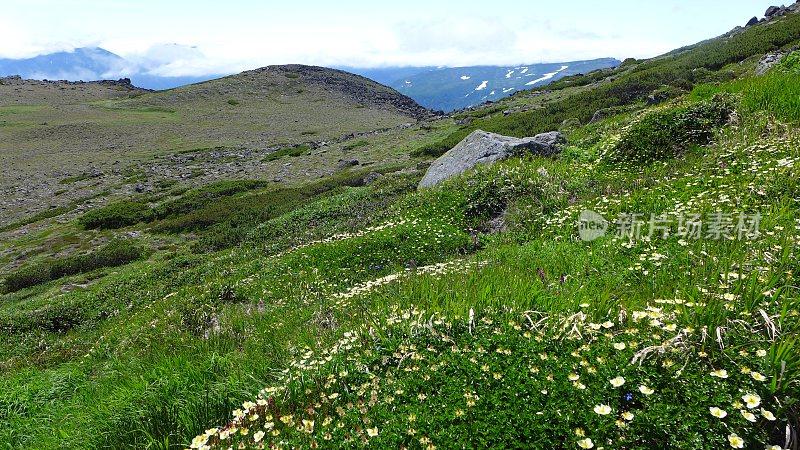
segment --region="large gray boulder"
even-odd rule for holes
[[[419,185],[420,188],[432,187],[447,179],[465,172],[479,164],[490,164],[516,155],[531,154],[543,156],[550,156],[559,153],[562,146],[566,141],[562,134],[558,132],[543,133],[536,136],[522,139],[476,130],[454,147],[435,161],[429,168]]]

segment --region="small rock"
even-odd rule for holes
[[[756,17],[754,17],[748,21],[746,25],[748,27],[753,26],[759,23],[759,19]]]
[[[604,119],[607,117],[607,110],[603,109],[596,111],[590,121],[590,123],[595,123]]]
[[[506,232],[508,228],[506,221],[507,210],[505,210],[496,217],[492,218],[486,225],[487,230],[486,231],[490,234],[494,234]]]
[[[565,119],[561,124],[559,128],[559,130],[573,130],[581,127],[581,123],[579,119],[575,118],[571,118],[569,119]]]
[[[360,164],[358,160],[354,159],[348,159],[344,160],[339,160],[337,167],[339,169],[345,169],[351,167],[357,166]]]
[[[384,177],[385,176],[377,172],[371,172],[366,176],[364,177],[363,182],[364,185],[369,185],[373,183],[379,179]]]

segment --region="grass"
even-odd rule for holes
[[[800,89],[797,84],[797,75],[792,73],[782,73],[778,71],[774,71],[762,77],[754,78],[746,78],[721,84],[705,84],[696,87],[692,93],[692,97],[698,99],[705,99],[722,92],[737,94],[741,96],[741,102],[746,111],[751,114],[760,111],[766,111],[783,121],[800,122]]]
[[[55,344],[64,338],[35,327],[11,332],[17,345],[2,352],[36,357],[47,378],[8,378],[10,398],[22,398],[22,389],[34,389],[23,411],[16,405],[6,422],[32,430],[30,439],[7,436],[19,445],[49,446],[42,414],[51,409],[42,396],[56,388],[83,393],[59,398],[60,443],[80,442],[93,446],[184,446],[193,434],[224,421],[228,411],[266,385],[285,386],[271,367],[287,367],[293,348],[325,349],[346,332],[372,323],[377,336],[360,341],[351,359],[330,361],[312,370],[298,365],[298,375],[312,384],[358,361],[374,368],[379,395],[359,429],[379,428],[374,445],[408,445],[407,434],[393,432],[409,414],[417,415],[419,436],[437,442],[462,436],[501,443],[519,436],[482,421],[514,392],[527,392],[539,401],[514,406],[518,419],[493,419],[512,424],[546,423],[531,433],[544,439],[580,440],[573,428],[583,428],[594,441],[619,438],[612,421],[592,412],[595,404],[608,404],[617,416],[624,409],[607,380],[621,374],[633,388],[646,383],[657,394],[638,400],[630,430],[643,443],[671,436],[678,445],[705,429],[700,446],[724,444],[728,433],[705,412],[712,403],[735,413],[730,404],[745,390],[757,392],[778,417],[787,412],[773,402],[787,400],[796,378],[778,380],[782,358],[755,358],[754,347],[776,355],[791,340],[771,340],[758,325],[758,307],[776,315],[787,338],[796,327],[796,297],[784,279],[794,257],[791,251],[765,265],[758,251],[793,238],[792,189],[770,197],[766,226],[785,229],[756,243],[703,241],[683,248],[675,238],[627,247],[612,237],[592,244],[575,242],[571,220],[558,225],[561,214],[588,206],[610,216],[614,210],[663,211],[669,204],[706,191],[731,191],[750,183],[749,160],[759,158],[764,188],[784,187],[788,168],[779,169],[776,162],[797,152],[784,138],[772,141],[767,151],[750,148],[748,143],[759,136],[756,127],[725,137],[705,155],[691,156],[647,169],[652,185],[629,183],[641,174],[562,160],[524,160],[498,165],[431,191],[411,195],[378,207],[385,212],[372,228],[330,229],[348,216],[328,216],[360,204],[372,211],[381,190],[402,190],[414,180],[390,177],[377,186],[356,188],[310,203],[266,222],[261,235],[240,248],[201,258],[180,256],[144,267],[135,264],[81,292],[71,293],[39,314],[41,300],[6,299],[5,319],[24,324],[70,324],[71,343],[60,352],[39,355],[34,344],[43,338]],[[641,369],[624,364],[636,350],[659,343],[648,330],[646,340],[627,337],[623,330],[648,324],[617,320],[619,309],[638,311],[650,305],[666,308],[664,314],[682,327],[725,326],[747,312],[752,329],[732,330],[726,335],[726,349],[692,340],[691,349],[711,355],[708,361],[693,355],[684,369],[687,383],[699,397],[676,403],[688,391],[671,389],[671,373],[686,362],[663,368],[669,356],[652,359]],[[531,369],[514,358],[553,352],[545,341],[525,340],[522,332],[531,330],[522,311],[537,311],[556,321],[582,310],[588,316],[584,325],[614,320],[613,340],[599,333],[586,351],[581,341],[563,341],[588,358],[605,358],[597,373],[580,376],[591,395],[583,396],[566,377],[575,369],[568,360],[536,363],[541,377],[524,376],[511,368]],[[434,411],[415,400],[430,384],[414,384],[392,355],[408,346],[439,349],[428,366],[467,367],[469,357],[448,356],[436,335],[403,334],[416,319],[404,320],[402,311],[414,307],[439,314],[455,328],[446,332],[462,346],[519,349],[509,359],[480,355],[474,374],[431,373],[430,381],[442,386]],[[480,236],[476,244],[467,232],[503,207],[518,217],[506,237]],[[763,385],[739,376],[723,384],[707,374],[721,367],[738,374],[736,366],[714,364],[732,358],[771,379]],[[563,408],[582,404],[581,412],[566,422],[535,422],[537,412]],[[304,404],[303,390],[290,383],[287,400],[275,403],[278,411],[302,419],[292,404]],[[387,379],[411,394],[392,396],[405,412],[394,419],[387,416]],[[472,410],[455,402],[466,379],[483,380],[472,388],[480,400]],[[750,264],[758,264],[761,280],[745,278],[720,288],[718,274],[745,273]],[[752,441],[764,440],[769,428],[752,427],[737,418],[735,432]],[[322,409],[313,435],[289,433],[286,438],[300,445],[312,438],[325,439]],[[285,254],[286,245],[264,250],[288,233],[306,245]],[[677,296],[685,300],[710,304],[698,309],[652,302]],[[782,309],[765,297],[752,298],[752,282],[758,293],[774,289],[784,296]],[[306,224],[321,226],[319,242],[309,245]],[[461,262],[430,274],[426,267],[453,258]],[[470,309],[476,310],[477,335],[464,329]],[[753,192],[736,207],[763,205],[760,194]],[[619,339],[639,345],[621,354],[610,346]],[[684,416],[688,427],[670,428],[669,417]],[[720,299],[729,292],[736,297],[733,310],[726,309]],[[85,408],[90,380],[96,408]],[[639,258],[657,253],[669,255],[667,262]],[[609,196],[601,196],[585,185],[593,180]],[[502,333],[496,335],[481,317],[499,324]],[[364,286],[397,273],[403,274],[394,281]],[[69,372],[69,388],[52,385]],[[528,197],[549,201],[532,210]],[[508,192],[500,204],[487,192]],[[717,158],[742,163],[722,169]],[[707,388],[718,392],[712,400],[700,398]],[[475,419],[464,423],[456,415],[459,409]],[[348,412],[343,418],[347,430],[356,426]],[[546,371],[554,374],[552,387],[527,382],[547,383]],[[104,360],[109,369],[89,376]],[[73,359],[70,348],[90,357]],[[364,376],[355,366],[347,370],[354,377]],[[533,396],[546,387],[553,397]],[[739,348],[751,349],[746,359],[737,354]],[[721,192],[708,197],[708,203],[726,196]],[[401,322],[390,324],[394,307]],[[413,357],[400,365],[414,370]],[[660,429],[643,425],[664,420]],[[349,396],[331,404],[345,407]],[[729,208],[733,205],[709,203],[709,207]],[[523,330],[505,325],[513,319]],[[669,179],[670,190],[656,180]],[[580,200],[571,204],[567,191]],[[119,384],[119,372],[130,381]],[[701,249],[710,255],[696,259]],[[708,182],[694,187],[697,178]],[[662,340],[672,336],[662,329]]]
[[[633,99],[663,86],[662,76],[684,79],[697,62],[725,71],[725,62],[784,40],[780,31],[759,27],[730,44],[711,42],[655,61],[631,63],[622,69],[637,74],[590,89],[583,81],[565,82],[541,109],[499,117],[487,113],[472,123],[525,134],[577,113],[582,121],[597,108],[619,105],[614,91],[634,102],[603,120],[571,130],[569,148],[557,158],[518,158],[475,170],[432,189],[414,190],[421,175],[409,161],[366,187],[362,172],[344,172],[313,182],[277,187],[261,181],[224,182],[183,191],[148,207],[148,222],[128,226],[152,239],[172,239],[146,261],[133,261],[69,293],[47,283],[4,294],[0,303],[0,441],[12,448],[184,448],[190,444],[250,448],[282,442],[289,447],[523,447],[727,448],[742,438],[746,446],[782,445],[786,427],[796,427],[800,376],[796,334],[800,330],[798,180],[800,133],[782,112],[782,95],[751,104],[740,90],[736,121],[687,121],[705,138],[666,158],[646,158],[635,165],[609,163],[606,155],[627,137],[652,148],[685,132],[671,123],[731,84],[721,80],[674,103],[649,108]],[[716,214],[761,213],[760,233],[733,238],[691,237],[680,219],[696,213],[707,219]],[[640,213],[646,229],[652,216],[669,218],[668,236],[619,237],[617,219],[627,213]],[[590,243],[579,240],[577,221],[587,208],[611,221],[608,234]],[[402,149],[420,148],[455,128],[443,124],[435,130],[422,130]],[[669,111],[655,130],[636,119]],[[502,218],[506,232],[491,233],[490,221]],[[769,91],[770,77],[751,81]],[[105,213],[110,224],[128,215]],[[712,407],[727,412],[725,418],[714,417]],[[190,251],[208,243],[201,256]],[[794,34],[794,18],[784,26]]]

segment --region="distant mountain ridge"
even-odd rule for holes
[[[25,79],[44,80],[93,81],[122,78],[130,78],[133,84],[142,88],[158,90],[168,89],[204,81],[220,77],[229,74],[210,74],[202,76],[162,76],[143,71],[134,64],[122,57],[102,48],[88,47],[36,56],[31,58],[19,59],[0,58],[0,77],[7,76],[19,76]]]
[[[496,101],[511,95],[515,92],[539,87],[569,75],[583,74],[596,70],[616,67],[622,62],[613,58],[603,58],[593,60],[534,64],[514,66],[478,66],[451,68],[425,68],[419,73],[402,77],[388,84],[389,86],[414,99],[423,106],[436,110],[452,111],[477,105],[489,101]],[[358,71],[366,76],[365,71]]]
[[[356,74],[390,87],[411,98],[423,106],[434,110],[451,111],[501,99],[519,91],[541,86],[565,76],[618,66],[621,62],[612,58],[602,58],[597,60],[533,64],[516,66],[478,66],[450,68],[446,67],[414,66],[363,68],[341,66],[336,69]],[[93,81],[108,79],[129,78],[134,86],[154,90],[171,89],[214,79],[231,74],[210,74],[202,76],[164,76],[153,73],[152,67],[137,64],[102,48],[77,48],[71,51],[58,52],[25,59],[0,59],[0,77],[18,75],[25,79],[46,80]]]

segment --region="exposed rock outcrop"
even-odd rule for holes
[[[17,75],[14,75],[0,78],[0,84],[7,85],[32,86],[85,86],[89,86],[93,85],[119,88],[132,91],[145,92],[153,92],[150,90],[134,86],[129,78],[122,78],[118,80],[81,81],[55,80],[39,80],[25,79]]]
[[[781,52],[767,53],[759,62],[756,68],[755,73],[760,76],[765,74],[770,69],[777,64],[784,58],[785,54]]]
[[[434,162],[430,167],[419,185],[420,188],[432,187],[447,179],[462,173],[480,164],[490,164],[516,155],[531,154],[545,156],[549,156],[559,153],[566,140],[562,134],[556,131],[522,139],[476,130],[457,145]]]

